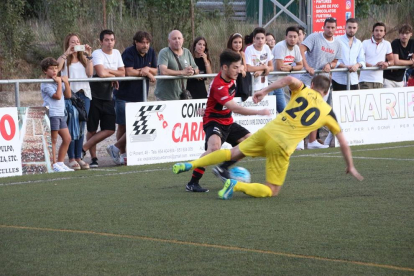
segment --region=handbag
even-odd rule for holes
[[[192,99],[191,92],[184,88],[184,83],[183,79],[180,79],[182,89],[182,93],[180,94],[180,98],[181,100],[185,100]],[[179,70],[183,70],[178,58],[176,54],[169,48],[173,54],[173,55],[175,58],[179,68]]]
[[[236,80],[236,92],[235,97],[241,97],[241,98],[243,102],[247,100],[249,96],[251,96],[252,95],[251,90],[252,84],[251,80],[252,80],[250,72],[246,72],[246,76],[244,78],[240,72]]]
[[[77,110],[79,114],[79,121],[81,122],[85,121],[86,123],[88,119],[88,114],[86,110],[84,101],[80,98],[78,93],[82,92],[83,93],[84,91],[82,89],[75,93],[73,91],[72,94],[70,101],[71,99],[72,104]]]
[[[78,113],[79,122],[83,122],[83,121],[87,122],[88,118],[88,114],[86,110],[84,101],[80,98],[78,93],[82,92],[83,94],[84,92],[82,88],[81,90],[80,90],[76,92],[71,91],[71,97],[70,99],[72,103],[73,107],[74,107],[77,109]],[[69,66],[67,66],[68,78],[70,78]]]

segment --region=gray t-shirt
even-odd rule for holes
[[[158,79],[156,87],[154,92],[156,97],[162,100],[179,100],[182,92],[182,86],[181,82],[184,82],[183,86],[186,87],[187,83],[186,79],[181,80],[179,79],[172,80],[162,79]],[[164,47],[159,53],[158,58],[158,66],[162,65],[166,65],[168,69],[179,71],[179,67],[173,53],[168,47]],[[190,65],[195,69],[199,69],[198,68],[191,53],[187,48],[183,48],[183,54],[180,56],[178,56],[182,69]],[[161,75],[159,69],[158,70],[158,74]]]
[[[49,108],[49,116],[52,117],[56,117],[65,116],[65,107],[64,96],[65,86],[63,82],[62,83],[62,96],[60,100],[53,99],[52,96],[56,93],[57,89],[57,83],[55,82],[53,83],[41,83],[41,94],[44,101],[43,106],[48,106]]]
[[[338,40],[337,41],[334,37],[332,41],[328,41],[324,38],[323,33],[312,33],[303,41],[303,45],[307,46],[308,50],[305,54],[306,60],[309,66],[316,70],[321,70],[326,64],[331,62],[336,59],[341,59],[341,46]],[[310,74],[306,73],[301,75],[300,76],[300,80],[308,86],[310,86],[313,77]],[[325,75],[329,77],[329,73],[321,73],[321,75]]]

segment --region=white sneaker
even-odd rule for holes
[[[315,141],[308,143],[308,149],[322,149],[330,147],[328,146],[330,145],[326,145],[320,144],[316,139]]]
[[[299,142],[296,148],[296,150],[304,150],[304,140],[300,141],[302,142]]]
[[[56,163],[54,164],[53,165],[53,171],[56,172],[65,172],[65,170],[60,166],[58,166],[60,165]]]
[[[59,167],[60,166],[64,171],[73,171],[75,170],[68,167],[62,162],[59,162],[57,163]]]
[[[326,138],[324,142],[324,145],[328,145],[329,146],[333,138],[333,134],[330,132],[329,132],[327,137]]]
[[[112,159],[113,161],[116,165],[120,165],[119,153],[119,149],[118,149],[113,145],[109,145],[106,149],[106,150],[108,154]]]
[[[128,154],[124,153],[120,155],[119,160],[120,164],[123,165],[127,165],[127,155]]]

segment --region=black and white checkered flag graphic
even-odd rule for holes
[[[136,120],[133,125],[133,130],[130,135],[131,142],[143,142],[152,141],[156,138],[157,134],[157,130],[149,128],[147,124],[150,117],[151,117],[150,113],[161,112],[165,109],[165,105],[150,105],[148,106],[142,106],[136,115]]]

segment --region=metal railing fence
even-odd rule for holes
[[[7,80],[0,80],[0,84],[15,84],[15,99],[16,107],[20,107],[20,84],[27,83],[50,83],[55,82],[51,79],[11,79]],[[111,78],[97,78],[75,79],[69,79],[70,82],[89,82],[112,81],[130,81],[145,80],[148,78],[142,77],[113,77]],[[154,77],[158,80],[161,79],[180,79],[203,78],[214,78],[218,73],[214,73],[212,74],[202,74],[191,76],[164,76],[158,75]],[[305,69],[300,71],[284,72],[278,71],[274,71],[269,73],[269,75],[279,75],[281,76],[295,74],[301,74],[306,73]],[[332,69],[331,72],[347,72],[347,89],[350,90],[350,72],[345,68],[338,68],[336,69]],[[406,69],[411,67],[409,66],[391,66],[384,70],[402,69]],[[360,69],[357,71],[384,71],[377,68],[379,67],[371,67],[367,68]],[[147,91],[147,81],[142,82],[143,87],[143,91]],[[320,73],[324,73],[324,70],[315,70],[315,75]],[[144,93],[144,101],[147,101],[147,95],[148,94]],[[253,78],[254,78],[252,73],[252,84],[254,83]]]

